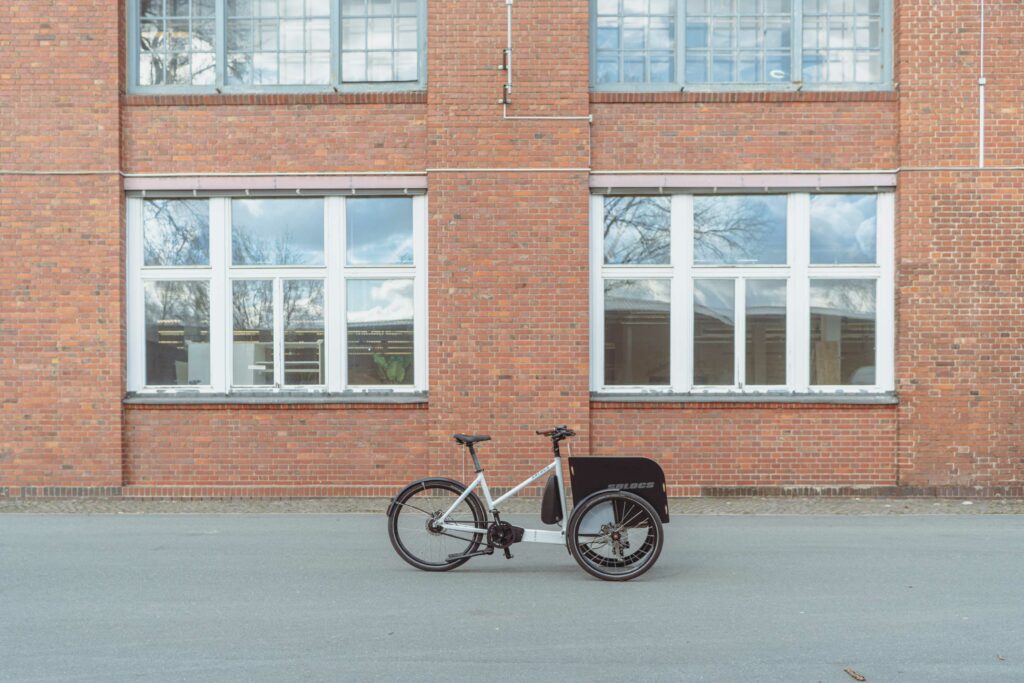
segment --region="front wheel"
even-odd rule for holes
[[[651,568],[659,557],[663,544],[663,528],[657,512],[646,500],[634,494],[616,490],[608,490],[593,494],[584,499],[572,512],[567,527],[567,541],[570,553],[583,570],[600,579],[612,581],[625,581],[638,577]]]
[[[448,571],[464,564],[470,558],[460,557],[478,550],[484,534],[453,531],[440,528],[436,521],[449,510],[466,488],[462,483],[445,479],[427,479],[409,486],[394,499],[388,521],[389,538],[399,556],[413,566],[426,571]],[[478,529],[486,529],[487,519],[483,507],[476,495],[472,493],[447,516],[447,521]],[[453,555],[460,559],[450,560]]]

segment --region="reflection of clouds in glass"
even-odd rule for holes
[[[322,199],[234,199],[232,203],[232,246],[233,262],[238,265],[324,265],[324,215]]]
[[[748,280],[746,292],[746,306],[748,314],[778,311],[785,312],[786,302],[786,280]]]
[[[863,319],[874,319],[876,306],[876,284],[874,280],[812,280],[810,287],[810,307],[812,313]]]
[[[413,258],[412,198],[360,198],[346,200],[347,262],[352,265],[371,264],[381,265],[412,264]]]
[[[694,196],[694,264],[785,264],[787,259],[786,249],[787,239],[787,197],[783,195],[769,195],[763,196],[745,195],[727,196]]]
[[[876,263],[877,208],[877,195],[829,195],[812,195],[811,202],[811,264],[849,264]]]
[[[412,320],[414,313],[413,290],[413,281],[406,279],[396,279],[392,280],[349,280],[347,284],[348,290],[348,312],[347,317],[349,323],[388,322],[407,321]]]
[[[604,242],[605,262],[611,264],[667,264],[670,260],[669,248],[670,240],[670,201],[669,197],[619,196],[604,198]]]
[[[645,280],[605,280],[605,309],[609,311],[656,311],[663,312],[669,310],[670,294],[670,284],[668,280],[660,279],[649,279]]]
[[[732,325],[734,318],[734,280],[718,280],[704,279],[702,280],[694,280],[694,300],[696,313],[710,316]]]

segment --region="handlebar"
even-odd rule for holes
[[[570,429],[566,425],[557,426],[549,430],[537,430],[536,434],[549,437],[560,440],[562,439],[576,436],[576,432]]]

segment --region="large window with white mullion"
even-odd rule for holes
[[[707,195],[605,195],[592,199],[592,386],[595,391],[683,393],[836,393],[892,391],[892,194],[721,194]]]
[[[255,392],[425,391],[425,196],[381,197],[284,197],[128,198],[128,386],[132,392]]]
[[[425,83],[426,0],[128,0],[128,72],[130,89],[137,92],[174,93],[287,91],[306,92],[398,90],[423,87]]]

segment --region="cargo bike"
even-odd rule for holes
[[[574,506],[570,515],[564,493],[564,475],[560,444],[576,435],[565,425],[536,433],[551,438],[553,461],[504,494],[493,499],[476,452],[476,444],[490,440],[490,436],[455,434],[453,440],[468,450],[477,476],[468,486],[447,477],[430,477],[409,484],[392,499],[387,509],[389,539],[400,557],[413,566],[426,571],[447,571],[465,564],[470,558],[502,552],[512,560],[511,545],[522,542],[563,544],[582,569],[596,578],[613,581],[632,580],[649,570],[656,562],[664,545],[663,524],[670,522],[664,473],[655,461],[640,457],[572,457],[570,443],[568,463]],[[541,503],[542,523],[559,526],[558,530],[521,528],[501,519],[500,505],[549,472]],[[475,492],[481,491],[486,507]]]

